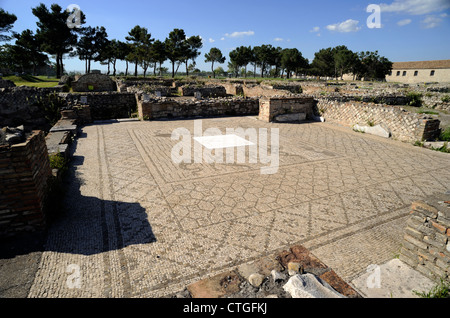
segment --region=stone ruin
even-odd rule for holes
[[[0,125],[3,129],[0,147],[4,155],[3,161],[6,166],[16,164],[8,161],[10,149],[17,150],[17,155],[29,156],[29,145],[40,151],[39,162],[44,165],[39,168],[32,165],[28,168],[32,174],[35,169],[43,169],[42,179],[36,180],[36,185],[39,189],[36,199],[40,205],[35,207],[36,215],[35,223],[38,228],[45,223],[45,218],[42,214],[42,183],[50,176],[44,154],[60,153],[65,156],[71,139],[76,133],[77,125],[83,125],[98,120],[126,118],[137,117],[141,120],[158,120],[180,118],[193,118],[231,116],[254,116],[263,121],[283,123],[287,122],[326,121],[349,127],[359,127],[369,133],[371,128],[381,130],[380,135],[411,143],[416,141],[433,140],[440,136],[440,120],[429,116],[406,111],[400,105],[407,104],[409,98],[402,87],[398,88],[388,84],[360,83],[333,85],[329,83],[305,82],[287,82],[227,81],[201,81],[195,85],[190,81],[177,81],[165,79],[113,80],[108,76],[100,74],[86,74],[72,82],[73,92],[65,92],[62,85],[52,88],[15,87],[6,81],[2,81],[5,87],[0,89]],[[37,106],[38,102],[50,96],[56,98],[61,105],[62,117],[54,127],[49,127],[44,110]],[[440,98],[449,88],[440,86],[414,87],[433,101],[440,100],[435,109],[448,109],[449,103]],[[17,137],[18,130],[32,131],[32,135],[26,135],[24,140],[20,140],[18,145],[12,145],[8,141]],[[19,218],[12,232],[33,228],[34,224],[25,224]],[[14,174],[3,174],[4,181],[9,183],[21,177]],[[43,130],[49,132],[46,137],[37,130]],[[373,124],[367,127],[368,122]]]
[[[32,128],[48,130],[42,109],[36,106],[36,102],[50,95],[56,95],[64,110],[70,110],[79,106],[88,106],[92,120],[135,117],[153,120],[177,118],[192,118],[222,116],[257,116],[267,122],[275,121],[280,122],[325,121],[369,132],[375,130],[368,126],[375,126],[381,131],[380,135],[407,142],[435,140],[440,135],[440,121],[433,116],[407,111],[401,107],[408,104],[410,99],[405,87],[386,83],[346,83],[298,81],[258,81],[250,79],[234,80],[216,80],[200,79],[175,80],[164,78],[139,78],[113,79],[106,75],[94,73],[76,77],[72,84],[73,92],[67,93],[61,85],[53,88],[8,87],[0,89],[0,126],[16,127],[23,124]],[[420,92],[425,105],[430,105],[436,109],[448,110],[450,103],[441,97],[449,90],[446,85],[435,85],[407,86],[412,90]]]
[[[112,80],[109,76],[102,74],[95,73],[92,73],[81,76],[77,80],[72,82],[72,88],[74,92],[102,92],[117,91],[117,87],[116,82]]]

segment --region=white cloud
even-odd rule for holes
[[[216,42],[215,41],[214,39],[210,38],[209,37],[209,42],[212,43]]]
[[[219,40],[224,41],[226,39],[223,37]]]
[[[428,15],[422,22],[422,24],[423,28],[428,29],[434,28],[440,25],[443,20],[443,18],[433,15]]]
[[[313,28],[310,32],[315,33],[320,31],[320,27],[317,26]]]
[[[404,26],[409,24],[413,21],[410,19],[405,19],[400,21],[399,22],[398,20],[397,25],[402,26]]]
[[[341,23],[333,24],[326,26],[326,28],[330,31],[334,31],[344,33],[352,32],[356,32],[360,30],[361,28],[362,27],[358,27],[359,21],[349,19]]]
[[[434,12],[439,12],[450,8],[450,0],[395,0],[390,4],[386,4],[384,3],[380,4],[381,10],[382,12],[386,12],[403,13],[414,15],[421,15],[428,14]]]
[[[283,40],[285,39],[281,38],[278,37],[274,39],[274,41],[279,42],[285,41]]]
[[[234,38],[246,36],[251,36],[255,34],[255,32],[253,31],[249,31],[237,32],[237,31],[230,34],[228,33],[225,34],[226,37]]]

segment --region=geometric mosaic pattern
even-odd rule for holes
[[[219,164],[198,163],[176,164],[171,160],[171,150],[177,142],[171,139],[173,129],[184,127],[193,133],[194,121],[133,122],[85,126],[77,143],[67,185],[65,209],[50,231],[45,251],[29,297],[160,297],[181,290],[189,283],[294,244],[302,244],[318,254],[322,260],[344,278],[350,278],[371,263],[382,261],[397,249],[401,238],[402,224],[412,201],[433,193],[450,190],[450,155],[371,136],[323,123],[303,124],[267,124],[248,117],[202,120],[203,129],[218,128],[225,134],[227,128],[279,128],[280,166],[277,174],[265,175],[259,173],[263,163]],[[70,263],[79,266],[81,288],[68,288],[73,273],[67,270]]]

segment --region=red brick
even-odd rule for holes
[[[446,233],[447,229],[446,227],[440,224],[433,221],[431,221],[432,226],[436,228],[439,232],[444,233]]]

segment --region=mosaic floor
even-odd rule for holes
[[[391,140],[387,140],[324,123],[298,124],[267,124],[250,117],[213,119],[99,124],[84,127],[76,144],[67,185],[65,209],[52,227],[29,297],[161,297],[181,290],[190,283],[295,244],[302,244],[344,279],[350,280],[362,272],[371,264],[380,264],[392,258],[400,249],[403,228],[411,202],[437,192],[450,190],[450,155],[419,148]],[[259,133],[257,143],[267,142],[266,153],[279,153],[279,166],[273,174],[261,173],[270,164],[261,160],[261,154],[246,147],[244,163],[235,159],[233,163],[207,162],[212,152],[193,139],[195,129],[200,123],[202,130],[220,131],[225,136],[228,129],[239,128]],[[172,151],[180,141],[170,137],[177,128],[191,133],[191,148],[206,151],[202,161],[187,163],[174,163]],[[261,132],[268,132],[268,138],[263,138]],[[279,149],[273,141],[279,139]]]

